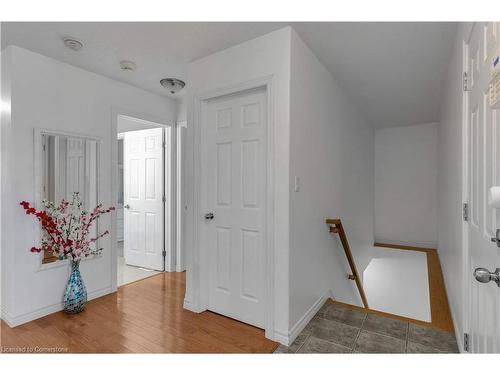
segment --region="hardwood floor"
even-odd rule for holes
[[[62,312],[58,312],[14,328],[9,328],[2,320],[0,346],[3,352],[16,352],[24,349],[46,352],[83,353],[271,353],[277,348],[278,344],[265,338],[262,330],[208,311],[197,314],[182,308],[185,288],[185,273],[163,273],[140,281],[120,287],[118,292],[90,301],[84,311],[77,315],[69,315]]]

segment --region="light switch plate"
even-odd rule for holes
[[[296,176],[294,178],[294,192],[299,192],[300,190],[300,177]]]

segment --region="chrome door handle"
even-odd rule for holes
[[[126,209],[130,209],[131,208],[130,205],[128,205],[128,204],[123,207]]]
[[[206,213],[204,216],[205,219],[208,220],[213,220],[215,216],[214,217],[214,213],[210,212],[211,213]]]
[[[500,268],[496,268],[495,272],[490,272],[488,269],[484,268],[476,268],[474,271],[474,276],[476,280],[482,283],[487,283],[491,281],[495,281],[500,288]]]
[[[499,248],[500,246],[500,229],[497,229],[496,232],[496,237],[492,237],[491,240],[491,241],[496,243]]]

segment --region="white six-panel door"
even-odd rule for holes
[[[481,267],[493,271],[500,266],[500,248],[490,240],[495,234],[496,229],[500,227],[500,210],[488,206],[487,194],[490,187],[500,185],[500,115],[498,110],[492,110],[488,103],[488,93],[491,74],[493,54],[500,45],[499,24],[487,23],[475,23],[468,45],[468,81],[467,128],[466,132],[467,146],[467,184],[469,211],[468,218],[468,240],[469,268],[467,277],[469,290],[469,350],[477,353],[500,352],[500,289],[495,282],[480,283],[473,276],[474,269]]]
[[[85,139],[67,137],[66,142],[66,199],[71,201],[74,192],[80,192],[82,201],[85,197],[84,195],[85,189]]]
[[[124,255],[126,264],[157,270],[164,270],[163,254],[164,244],[163,234],[164,226],[164,215],[163,202],[164,186],[163,173],[164,169],[163,150],[163,127],[145,130],[126,132],[124,140]]]
[[[265,296],[264,291],[265,243],[266,133],[266,95],[264,90],[256,90],[210,101],[207,105],[205,127],[205,148],[202,154],[205,171],[203,184],[206,188],[206,214],[213,213],[214,219],[205,219],[206,247],[209,263],[208,309],[258,327],[263,328],[265,323]]]

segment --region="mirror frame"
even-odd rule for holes
[[[43,183],[44,179],[43,175],[45,172],[43,169],[43,157],[42,136],[46,135],[53,136],[61,136],[91,140],[96,142],[97,155],[96,156],[96,172],[97,186],[96,199],[99,203],[101,192],[101,179],[102,138],[100,137],[86,134],[39,128],[34,128],[34,135],[33,155],[34,159],[34,204],[37,209],[41,207],[43,196]],[[39,255],[39,271],[69,265],[68,259],[44,263],[44,255],[42,251]],[[39,243],[41,239],[41,229],[38,222],[34,220],[35,243]],[[84,261],[100,257],[103,255],[96,255],[81,259]],[[99,230],[99,219],[96,224],[98,232]],[[95,245],[99,247],[99,240]]]

